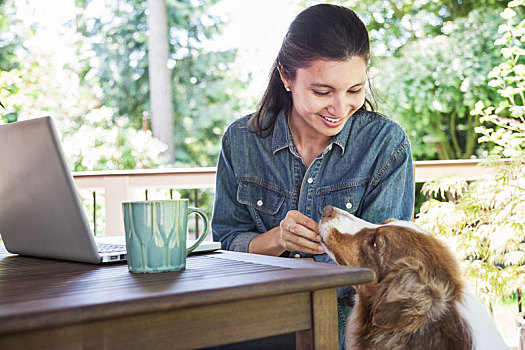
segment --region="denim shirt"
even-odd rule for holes
[[[369,222],[378,223],[390,218],[411,220],[414,202],[414,185],[412,159],[409,140],[400,125],[377,113],[358,110],[347,122],[341,131],[307,169],[304,164],[293,142],[284,111],[278,114],[275,126],[269,136],[262,138],[247,128],[250,115],[238,119],[230,125],[223,136],[217,170],[215,199],[212,221],[213,239],[222,242],[222,249],[243,252],[247,252],[250,241],[256,236],[278,226],[289,210],[297,210],[319,223],[325,205],[331,205],[347,211]],[[313,256],[316,261],[334,263],[326,253]],[[313,257],[308,253],[290,252],[289,257]]]

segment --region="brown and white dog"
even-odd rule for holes
[[[368,284],[356,286],[357,293],[353,311],[349,317],[345,334],[346,349],[498,349],[508,349],[498,332],[487,309],[470,293],[463,286],[459,266],[451,253],[440,241],[411,222],[391,220],[381,224],[371,224],[337,208],[326,206],[319,227],[323,248],[339,264],[370,268],[376,273],[375,281]]]

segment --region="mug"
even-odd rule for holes
[[[185,268],[187,255],[195,249],[204,239],[208,233],[208,217],[202,210],[188,205],[188,199],[179,199],[175,200],[159,200],[123,202],[123,207],[128,267],[129,271],[141,273],[158,272],[179,270]],[[204,230],[195,242],[190,248],[186,248],[188,216],[193,213],[198,215],[204,220]]]

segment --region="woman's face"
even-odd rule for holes
[[[363,105],[365,100],[366,62],[363,58],[355,56],[345,61],[327,60],[320,59],[315,61],[307,68],[298,68],[295,81],[288,81],[281,75],[284,86],[290,88],[293,102],[291,117],[295,126],[301,131],[307,131],[330,137],[339,133],[349,118],[354,113]]]

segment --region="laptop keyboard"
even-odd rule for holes
[[[114,244],[97,242],[97,246],[99,253],[104,254],[110,253],[114,253],[126,251],[126,246],[121,244]]]

